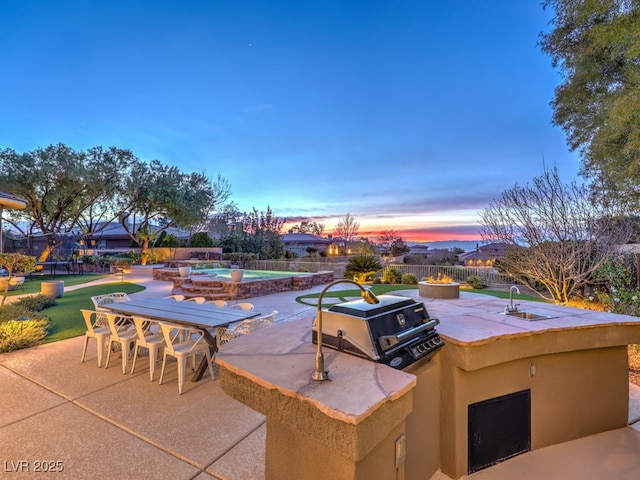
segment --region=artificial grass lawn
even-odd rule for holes
[[[346,290],[327,291],[322,299],[334,299],[328,303],[323,301],[322,307],[327,308],[336,303],[348,301],[361,298],[361,291],[358,289],[350,289]],[[366,285],[371,289],[374,294],[381,295],[392,291],[418,289],[417,285],[379,284]],[[509,299],[509,292],[489,290],[485,289],[465,289],[464,291]],[[302,304],[317,307],[318,292],[297,297],[296,301]],[[533,301],[545,301],[537,296],[514,294],[513,299]]]
[[[361,290],[357,289],[351,289],[341,290],[337,289],[334,291],[329,291],[325,293],[323,300],[328,299],[333,299],[335,300],[327,303],[323,302],[322,307],[327,308],[336,303],[350,301],[361,297]],[[371,284],[365,286],[368,288],[376,295],[381,295],[391,291],[417,289],[417,285],[381,284]],[[321,294],[317,293],[298,296],[295,300],[299,303],[310,306],[317,307],[317,300]],[[307,300],[312,300],[311,302]]]
[[[90,297],[103,294],[118,292],[122,292],[130,294],[145,290],[145,287],[127,282],[115,282],[113,283],[103,284],[82,288],[64,293],[63,297],[57,299],[57,304],[43,311],[51,320],[51,327],[43,343],[49,343],[85,334],[86,328],[83,316],[79,309],[89,309],[93,310],[94,306]],[[69,285],[66,281],[65,277],[65,285]]]
[[[64,286],[73,286],[85,283],[110,276],[108,275],[99,275],[86,274],[82,275],[57,275],[53,276],[49,275],[40,275],[31,279],[27,276],[22,286],[14,290],[8,291],[8,296],[38,293],[41,291],[41,283],[44,281],[64,281]]]
[[[498,298],[509,299],[510,297],[509,292],[503,291],[499,291],[483,289],[464,289],[464,291],[498,297]],[[513,297],[514,299],[530,301],[543,302],[549,302],[541,297],[536,295],[534,296],[514,293]]]

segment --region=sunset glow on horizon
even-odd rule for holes
[[[363,237],[375,242],[385,232],[393,231],[406,242],[432,242],[458,240],[463,241],[474,241],[481,242],[480,227],[479,223],[465,224],[455,219],[445,223],[442,219],[430,222],[421,217],[409,218],[395,218],[386,224],[377,219],[371,219],[366,217],[360,218],[353,215],[354,219],[359,225],[358,238]],[[336,218],[326,219],[315,218],[307,220],[317,222],[325,226],[322,236],[334,235],[337,223]],[[299,224],[302,220],[297,218],[297,221],[288,221],[284,224],[283,232],[287,232],[292,227]],[[419,225],[429,225],[424,227]]]

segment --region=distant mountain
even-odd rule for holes
[[[462,249],[466,252],[470,252],[475,250],[477,246],[482,244],[482,240],[473,241],[451,240],[445,241],[423,242],[407,242],[408,246],[415,245],[425,245],[432,249],[450,249],[456,247]]]

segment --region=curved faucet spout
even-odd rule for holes
[[[514,312],[518,311],[518,305],[513,303],[513,297],[514,291],[518,294],[520,294],[519,288],[515,285],[512,285],[509,290],[509,297],[510,301],[509,305],[505,308],[508,312]]]

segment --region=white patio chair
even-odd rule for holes
[[[203,304],[206,302],[206,298],[204,297],[192,297],[184,300],[186,302],[188,301],[197,303],[198,304]]]
[[[223,300],[211,300],[206,302],[207,304],[211,304],[221,308],[227,307],[227,302]]]
[[[14,276],[9,280],[9,284],[11,288],[9,289],[13,289],[17,290],[19,288],[24,291],[24,285],[25,277],[19,276]]]
[[[168,299],[172,299],[178,301],[182,301],[185,299],[184,295],[176,294],[172,295],[170,295],[166,297],[163,298]]]
[[[135,341],[133,362],[131,371],[132,375],[135,371],[136,362],[138,357],[140,348],[147,348],[149,353],[150,381],[154,382],[155,368],[158,358],[158,354],[164,345],[164,337],[157,322],[146,318],[133,316],[132,320],[137,333],[137,337]],[[156,326],[158,330],[152,331],[151,326]]]
[[[111,313],[104,313],[110,330],[109,348],[105,368],[109,368],[110,358],[114,344],[119,344],[121,348],[123,374],[127,373],[128,360],[130,352],[135,344],[138,335],[135,328],[130,328],[122,323],[122,315]],[[124,317],[128,322],[130,318]]]
[[[186,327],[168,323],[160,322],[159,324],[165,340],[165,346],[159,384],[163,383],[165,369],[167,356],[172,356],[176,359],[178,370],[178,387],[180,396],[183,392],[183,388],[186,375],[186,364],[188,357],[195,361],[195,356],[201,353],[205,355],[208,363],[209,372],[213,381],[215,379],[213,370],[212,359],[210,348],[201,331],[194,328]]]
[[[106,304],[115,303],[129,301],[130,297],[126,293],[122,292],[114,292],[114,293],[92,296],[91,299],[93,303],[96,310],[101,311],[109,311],[101,307]]]
[[[85,360],[89,339],[92,338],[96,339],[97,347],[97,357],[98,367],[102,366],[103,355],[110,336],[110,329],[104,322],[104,314],[100,312],[85,309],[81,309],[87,329],[85,335],[81,361],[82,364]]]
[[[234,327],[230,328],[230,327],[225,328],[223,327],[216,329],[216,341],[218,348],[232,340],[242,335],[247,334],[256,330],[273,325],[278,311],[274,310],[271,314],[253,318],[242,321]]]
[[[253,311],[254,309],[254,305],[250,303],[246,302],[241,302],[230,306],[229,308],[239,308],[244,311]]]

